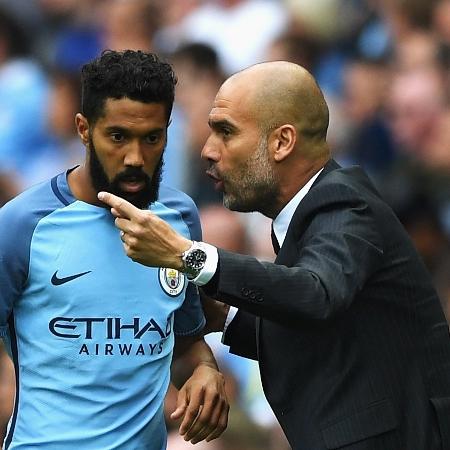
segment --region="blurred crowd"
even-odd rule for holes
[[[214,96],[225,77],[256,62],[284,59],[301,64],[314,74],[330,106],[331,122],[328,136],[335,159],[342,165],[359,164],[365,168],[410,234],[431,273],[446,310],[450,312],[450,0],[61,0],[0,0],[0,206],[24,189],[82,161],[84,150],[75,132],[74,117],[80,106],[79,71],[82,65],[106,49],[139,49],[156,52],[172,63],[178,76],[175,106],[165,156],[164,181],[190,194],[199,206],[204,230],[204,240],[221,247],[269,260],[274,258],[270,242],[270,221],[259,215],[234,213],[221,208],[221,198],[205,175],[200,153],[208,133],[207,118]],[[263,396],[257,366],[252,362],[230,355],[220,343],[220,336],[212,335],[208,338],[227,377],[232,410],[228,429],[218,441],[196,445],[198,450],[284,450],[288,447]],[[0,353],[0,439],[11,410],[14,381],[12,368],[4,353]],[[180,450],[193,447],[177,437],[177,425],[168,421],[170,450]],[[175,392],[172,388],[167,395],[167,411],[173,408]]]

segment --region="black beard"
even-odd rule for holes
[[[89,149],[90,153],[89,164],[89,170],[92,183],[94,188],[97,192],[104,191],[109,192],[127,200],[139,209],[148,209],[151,203],[155,202],[158,198],[163,166],[163,159],[162,155],[151,179],[141,168],[133,167],[128,167],[123,171],[117,174],[114,179],[110,181],[98,157],[92,138],[90,136],[89,141]],[[125,181],[130,178],[136,181],[144,181],[145,185],[143,189],[135,193],[131,193],[124,191],[120,188],[120,182]]]

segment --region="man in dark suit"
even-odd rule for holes
[[[201,155],[210,162],[208,172],[223,193],[224,206],[237,211],[258,211],[273,219],[273,244],[280,247],[275,263],[261,262],[252,257],[232,253],[182,238],[157,217],[142,211],[109,194],[99,194],[101,199],[111,206],[127,253],[133,260],[152,266],[171,267],[182,271],[208,294],[224,303],[206,303],[206,310],[214,309],[210,329],[224,330],[224,342],[230,346],[230,351],[259,361],[264,391],[294,450],[450,450],[450,335],[440,303],[424,266],[402,226],[360,168],[342,168],[331,159],[326,139],[328,109],[322,94],[313,77],[300,66],[285,62],[272,62],[253,66],[229,78],[218,92],[209,119],[211,133]]]

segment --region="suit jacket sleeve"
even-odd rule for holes
[[[224,344],[230,346],[230,352],[246,358],[258,360],[256,344],[257,340],[256,333],[256,316],[239,309],[235,316],[228,326],[223,341]]]
[[[219,249],[220,271],[216,296],[220,300],[257,316],[285,324],[308,320],[326,320],[346,310],[362,287],[370,281],[371,276],[381,264],[383,252],[383,244],[377,225],[379,219],[366,200],[365,194],[342,183],[320,183],[309,192],[302,202],[292,220],[284,243],[275,263],[262,262],[253,257],[235,254]]]

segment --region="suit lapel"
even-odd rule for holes
[[[296,227],[298,223],[298,220],[301,215],[302,208],[301,207],[302,203],[305,199],[303,199],[297,208],[289,225],[284,242],[279,251],[274,262],[277,264],[288,264],[297,253],[294,243],[293,235],[293,231]],[[310,191],[330,172],[341,167],[334,159],[330,159],[325,165],[322,171],[312,185]],[[310,194],[309,193],[305,197],[305,198]]]
[[[297,219],[301,212],[301,201],[289,225],[285,239],[278,253],[274,262],[276,264],[288,264],[296,256],[297,252],[294,239],[293,238],[293,231],[291,226],[293,222],[297,222]],[[340,166],[335,160],[331,159],[325,164],[324,168],[312,185],[311,189],[321,181],[327,174],[336,169],[340,168]],[[256,347],[259,361],[261,361],[259,357],[259,352],[260,332],[262,325],[260,317],[256,317]],[[307,195],[308,197],[309,191]]]

